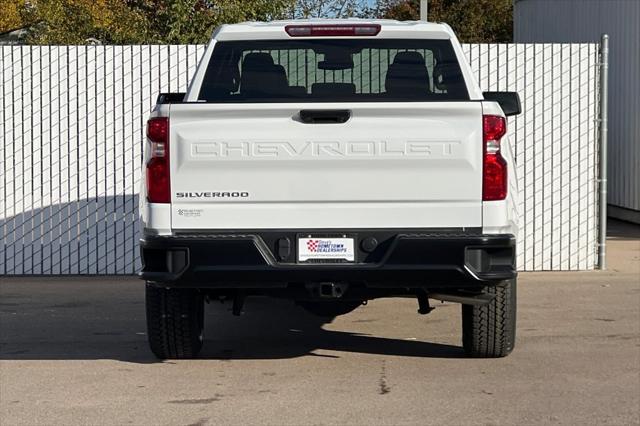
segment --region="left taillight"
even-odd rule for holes
[[[155,117],[148,120],[147,125],[147,138],[150,145],[149,158],[146,165],[146,176],[147,200],[152,203],[170,203],[170,180],[169,157],[169,119],[166,117]]]
[[[483,201],[489,201],[504,200],[507,195],[507,163],[501,154],[501,139],[505,135],[507,130],[505,117],[490,115],[483,115],[483,122]]]

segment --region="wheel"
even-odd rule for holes
[[[320,317],[334,317],[346,314],[351,312],[360,306],[363,302],[359,301],[301,301],[297,303],[307,311]]]
[[[204,298],[198,290],[192,289],[168,289],[159,287],[146,283],[146,304],[147,332],[150,349],[158,359],[187,359],[194,358],[202,348],[203,342],[204,314]]]
[[[493,301],[486,305],[482,306],[462,305],[462,321],[463,347],[466,354],[471,357],[484,358],[495,358],[507,356],[514,349],[516,330],[516,279],[504,281],[494,286],[488,286],[486,290],[488,294],[495,294]]]

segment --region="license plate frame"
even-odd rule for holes
[[[311,233],[309,234],[298,234],[296,237],[296,262],[303,264],[313,264],[338,263],[345,264],[355,263],[357,255],[356,246],[357,239],[356,235],[350,234],[319,234]]]

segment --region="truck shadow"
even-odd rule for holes
[[[81,360],[112,359],[135,363],[153,363],[158,362],[148,350],[145,331],[144,288],[143,283],[132,277],[54,278],[4,278],[0,288],[0,360]],[[199,358],[212,360],[285,359],[306,356],[318,356],[337,358],[344,352],[413,357],[457,358],[464,356],[461,348],[444,344],[381,337],[344,330],[361,328],[357,322],[341,321],[337,330],[325,329],[328,320],[311,315],[289,301],[260,298],[247,299],[246,314],[240,317],[231,316],[229,305],[214,303],[207,307],[205,347]],[[385,320],[359,316],[362,322],[381,322]]]
[[[346,352],[413,357],[425,357],[454,358],[463,357],[462,349],[455,346],[411,340],[378,337],[374,335],[348,331],[326,329],[326,325],[332,322],[334,318],[321,318],[307,312],[290,301],[257,298],[247,301],[247,313],[240,317],[229,317],[229,308],[219,309],[212,316],[210,308],[207,319],[205,347],[200,357],[218,359],[268,359],[289,358],[307,355],[340,358],[339,354],[322,354],[315,351]],[[341,322],[339,328],[348,328],[359,320],[349,323],[354,314],[348,314],[343,317],[346,324]],[[373,319],[368,317],[358,321],[365,322],[382,323],[385,319]],[[358,328],[356,323],[353,328]]]

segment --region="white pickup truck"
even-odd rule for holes
[[[203,347],[204,301],[230,300],[234,314],[240,314],[246,296],[262,295],[289,298],[316,315],[331,317],[350,312],[370,299],[386,297],[416,297],[421,315],[431,311],[429,299],[462,303],[462,347],[472,357],[502,357],[514,348],[516,315],[515,236],[517,232],[517,189],[513,156],[507,137],[507,117],[521,112],[517,93],[501,92],[483,93],[475,81],[455,35],[447,24],[377,20],[308,20],[225,25],[215,30],[186,93],[161,94],[148,122],[144,166],[146,178],[141,198],[143,278],[146,282],[148,336],[152,352],[160,358],[192,358]]]

